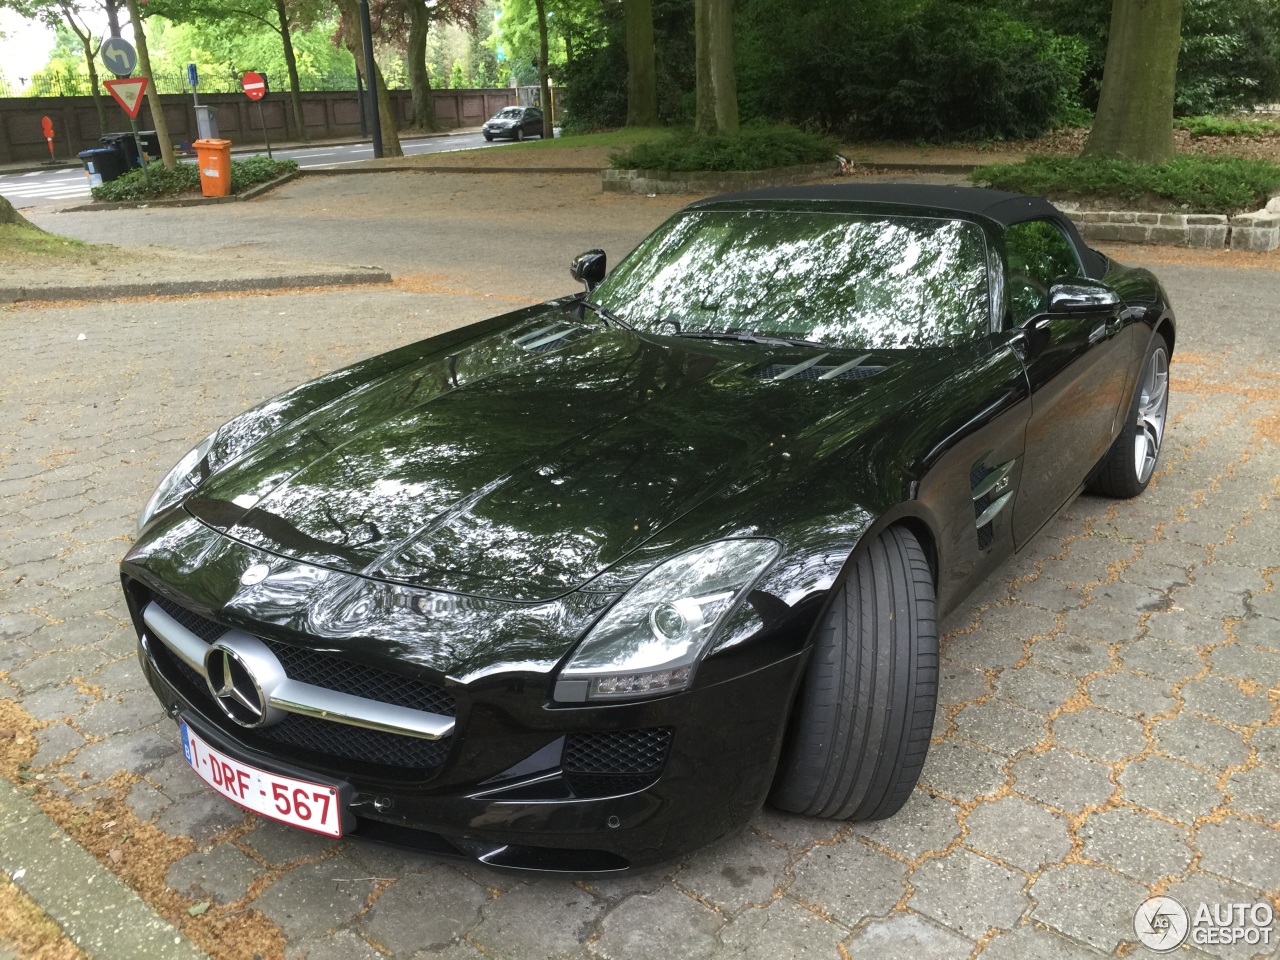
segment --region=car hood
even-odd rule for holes
[[[361,386],[269,436],[214,472],[185,503],[190,514],[234,539],[278,555],[367,577],[504,600],[543,602],[591,580],[708,498],[773,458],[788,458],[794,439],[833,418],[853,415],[871,397],[904,390],[926,361],[908,354],[875,358],[884,372],[858,380],[777,379],[776,373],[814,356],[812,349],[681,340],[575,323],[559,308],[536,314],[507,331],[474,340],[445,356],[432,355]],[[824,359],[829,368],[853,355]]]

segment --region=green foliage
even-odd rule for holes
[[[1189,131],[1193,137],[1267,137],[1280,136],[1280,122],[1254,119],[1233,119],[1210,116],[1175,118],[1174,127]]]
[[[1130,161],[1087,157],[1047,156],[1031,156],[1021,163],[984,166],[975,171],[971,178],[975,183],[1009,191],[1067,199],[1107,199],[1134,203],[1154,197],[1187,208],[1187,212],[1225,214],[1260,208],[1280,186],[1280,165],[1269,161],[1219,156],[1185,156],[1160,164],[1141,164]]]
[[[1078,112],[1077,94],[1087,52],[1083,42],[1029,26],[994,5],[937,0],[903,4],[882,0],[817,0],[798,10],[790,0],[745,0],[738,21],[738,78],[744,115],[818,125],[831,130],[856,129],[873,136],[938,141],[1036,137]]]
[[[736,135],[701,135],[686,131],[639,143],[611,157],[610,164],[614,168],[674,171],[751,171],[833,161],[838,145],[828,137],[787,126],[747,125]]]
[[[1181,114],[1203,114],[1226,111],[1273,100],[1280,96],[1280,6],[1272,0],[1184,0],[1181,52],[1179,56],[1175,108]]]
[[[166,169],[159,160],[148,165],[150,184],[141,168],[133,169],[114,180],[92,188],[93,199],[100,201],[129,201],[178,196],[201,191],[198,165],[187,162],[178,163],[173,170]],[[297,161],[290,160],[273,160],[261,155],[232,161],[231,180],[232,193],[238,193],[253,186],[266,182],[298,169]]]

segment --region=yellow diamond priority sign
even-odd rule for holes
[[[130,77],[104,81],[104,86],[131,119],[137,118],[148,83],[148,79],[144,77]]]

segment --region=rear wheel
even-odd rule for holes
[[[921,772],[931,737],[937,697],[938,657],[935,597],[931,573],[918,539],[906,528],[894,527],[882,534],[846,572],[816,630],[813,653],[795,704],[770,801],[784,810],[815,816],[848,819],[881,819],[892,815],[905,803]]]
[[[1119,498],[1132,498],[1142,493],[1148,485],[1157,463],[1166,422],[1169,393],[1169,348],[1163,336],[1157,335],[1148,349],[1141,368],[1140,379],[1125,425],[1093,477],[1090,488],[1104,495]]]

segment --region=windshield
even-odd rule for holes
[[[592,300],[641,330],[656,333],[737,332],[815,341],[826,345],[856,349],[943,346],[986,333],[989,313],[985,240],[978,225],[964,220],[784,211],[729,211],[695,210],[674,217],[646,239],[592,293]]]
[[[496,115],[495,119],[520,119],[523,114],[523,108],[509,107],[502,110]]]

